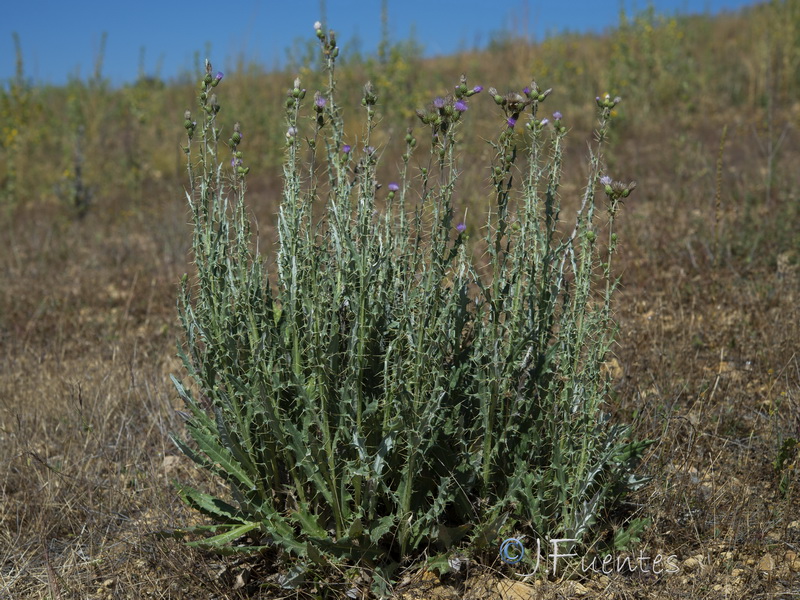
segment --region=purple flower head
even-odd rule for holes
[[[523,90],[524,94],[529,95],[530,93],[530,88],[526,86]]]
[[[517,119],[513,118],[514,117],[510,117],[507,119],[507,123],[509,127],[510,128],[514,128],[515,124],[516,126]]]
[[[326,99],[324,96],[318,95],[315,99],[315,105],[320,108],[322,108],[326,106]]]
[[[468,109],[468,106],[466,102],[462,100],[458,100],[454,105],[454,109],[459,112],[463,113],[464,112]]]
[[[234,157],[231,161],[231,166],[234,167],[241,166],[243,163],[242,159],[238,159]]]
[[[351,153],[350,152],[352,148],[351,145],[346,144],[342,146],[342,152],[345,154]]]
[[[460,222],[456,227],[456,229],[459,233],[463,233],[466,229],[466,225],[462,222]]]
[[[296,136],[297,134],[297,128],[293,126],[290,126],[287,131],[286,133],[286,137],[288,138],[292,138]]]
[[[440,97],[436,97],[433,102],[433,106],[438,109],[444,108],[445,104],[445,100]]]
[[[368,146],[364,148],[364,152],[369,156],[373,155],[375,152],[375,148],[372,146]]]
[[[222,72],[217,72],[216,75],[216,79],[217,81],[221,81],[223,79],[224,75]]]
[[[553,113],[553,116],[554,120],[559,121],[561,120],[563,116],[561,112],[557,111]]]
[[[604,185],[604,186],[611,185],[612,181],[611,177],[607,175],[604,176],[600,178],[600,183]]]
[[[472,91],[476,94],[481,92],[484,88],[482,87],[484,86],[478,85],[474,87]]]
[[[540,125],[541,127],[545,127],[549,122],[550,121],[546,118],[545,118],[540,121]]]
[[[391,192],[395,192],[399,190],[399,187],[397,183],[396,183],[393,182],[388,184],[388,190]]]

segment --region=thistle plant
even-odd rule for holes
[[[222,79],[208,66],[199,91],[200,119],[185,115],[190,186],[186,195],[193,214],[196,284],[184,277],[178,310],[186,337],[180,351],[190,385],[173,380],[185,403],[188,440],[173,437],[183,452],[228,485],[229,497],[221,498],[181,485],[183,500],[215,521],[185,531],[206,534],[191,544],[223,551],[253,551],[272,546],[297,559],[296,574],[315,565],[346,563],[371,567],[375,589],[384,593],[396,567],[426,552],[444,560],[457,549],[496,550],[501,534],[513,532],[574,539],[576,546],[590,546],[602,532],[608,508],[646,480],[633,472],[647,442],[631,441],[628,427],[612,424],[602,408],[610,390],[601,367],[614,339],[611,302],[616,283],[611,265],[616,246],[615,215],[634,187],[601,177],[602,148],[617,99],[598,99],[599,123],[587,184],[572,232],[559,230],[559,195],[566,124],[560,112],[541,119],[541,106],[550,94],[533,82],[520,93],[488,92],[503,114],[491,172],[493,198],[482,241],[488,251],[489,267],[479,271],[472,261],[467,231],[481,226],[456,219],[453,203],[460,169],[461,125],[484,95],[463,76],[453,89],[417,111],[423,132],[408,131],[397,174],[387,183],[377,179],[381,150],[371,146],[379,99],[369,82],[363,89],[364,130],[360,139],[346,138],[336,85],[337,43],[333,32],[315,26],[327,73],[327,88],[308,94],[298,78],[287,92],[282,204],[278,218],[278,250],[272,279],[253,243],[245,203],[247,169],[242,151],[247,139],[238,123],[225,144],[216,92]]]

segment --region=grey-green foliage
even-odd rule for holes
[[[590,177],[573,231],[562,235],[557,228],[564,124],[546,124],[535,114],[547,94],[533,84],[524,95],[492,96],[508,118],[497,141],[492,177],[496,198],[484,232],[490,267],[478,272],[468,253],[464,227],[455,223],[452,201],[458,176],[459,126],[468,115],[462,108],[480,91],[461,82],[453,93],[419,114],[432,141],[426,169],[413,167],[417,140],[409,130],[396,192],[375,184],[380,152],[370,147],[377,98],[368,84],[364,91],[366,126],[361,146],[347,152],[335,85],[336,40],[318,31],[328,71],[328,88],[309,102],[311,118],[304,117],[305,91],[298,80],[288,94],[284,188],[278,223],[279,245],[273,283],[252,243],[244,202],[246,173],[238,124],[229,141],[232,160],[221,142],[215,80],[209,71],[201,85],[202,124],[187,119],[190,190],[187,195],[194,219],[195,285],[185,278],[178,308],[186,337],[181,353],[191,386],[174,381],[187,406],[188,441],[175,440],[182,452],[227,483],[231,496],[225,500],[182,486],[184,501],[214,519],[215,524],[192,529],[207,534],[197,545],[231,551],[274,545],[312,564],[347,560],[373,566],[388,580],[395,565],[423,550],[445,553],[459,543],[489,549],[501,532],[515,531],[592,543],[606,509],[643,481],[632,472],[646,444],[629,440],[627,427],[611,424],[601,409],[609,391],[601,367],[614,335],[608,306],[616,283],[610,274],[615,235],[600,254],[599,231],[610,235],[613,216],[630,187],[605,181],[607,227],[596,229],[595,198],[600,166],[599,143],[592,156]],[[600,100],[599,141],[603,140],[614,101]],[[528,138],[523,162],[516,153],[524,134]]]

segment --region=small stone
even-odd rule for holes
[[[782,539],[782,532],[776,531],[771,531],[766,534],[766,540],[769,542],[780,542]]]
[[[589,590],[579,582],[574,582],[572,589],[572,595],[576,597],[581,597],[586,596],[589,592]]]
[[[770,553],[767,553],[759,560],[757,568],[758,571],[768,573],[772,572],[775,568],[775,563],[774,559]]]
[[[163,458],[162,467],[166,475],[170,475],[172,473],[177,470],[181,462],[181,457],[174,455],[168,455]]]
[[[536,597],[534,593],[534,588],[527,584],[520,582],[502,582],[498,581],[495,585],[496,592],[502,600],[528,600],[531,598]]]
[[[421,582],[434,582],[439,583],[439,577],[433,571],[425,570],[421,575]]]
[[[682,564],[685,571],[689,572],[693,572],[698,571],[702,569],[703,565],[702,561],[703,557],[702,555],[696,555],[698,556],[691,557],[685,560]]]

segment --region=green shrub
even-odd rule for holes
[[[283,198],[278,221],[279,247],[272,280],[253,242],[245,205],[246,180],[242,128],[234,126],[225,158],[215,93],[222,76],[214,77],[209,63],[200,87],[201,123],[186,114],[190,186],[187,197],[193,216],[197,284],[184,280],[178,309],[186,337],[181,354],[192,386],[174,381],[189,410],[186,427],[192,442],[175,439],[182,452],[227,483],[231,498],[224,500],[185,486],[179,489],[186,503],[214,519],[214,524],[186,530],[207,535],[193,544],[224,551],[251,551],[270,545],[297,557],[302,565],[350,562],[372,567],[377,589],[385,590],[395,567],[425,551],[443,558],[456,548],[497,549],[498,534],[515,531],[591,544],[603,529],[605,510],[645,480],[632,472],[647,443],[628,440],[628,427],[611,424],[602,410],[609,386],[601,368],[614,336],[609,304],[616,285],[610,263],[615,249],[614,215],[633,187],[600,177],[601,146],[616,99],[598,99],[600,123],[587,186],[573,231],[559,232],[559,189],[566,124],[557,112],[550,123],[537,114],[548,93],[533,83],[521,94],[488,92],[504,115],[491,172],[494,200],[479,247],[485,248],[486,268],[476,267],[468,251],[468,233],[482,228],[459,220],[452,205],[459,172],[460,126],[482,90],[461,80],[452,92],[418,112],[426,137],[420,144],[410,129],[396,183],[379,184],[375,175],[381,152],[370,146],[378,102],[371,84],[364,87],[365,130],[359,144],[345,138],[334,69],[338,49],[332,34],[317,29],[328,73],[328,88],[308,98],[298,79],[288,94]],[[605,189],[607,222],[601,226],[594,191]],[[304,101],[311,104],[310,118],[303,116]],[[521,167],[517,147],[526,149]]]

